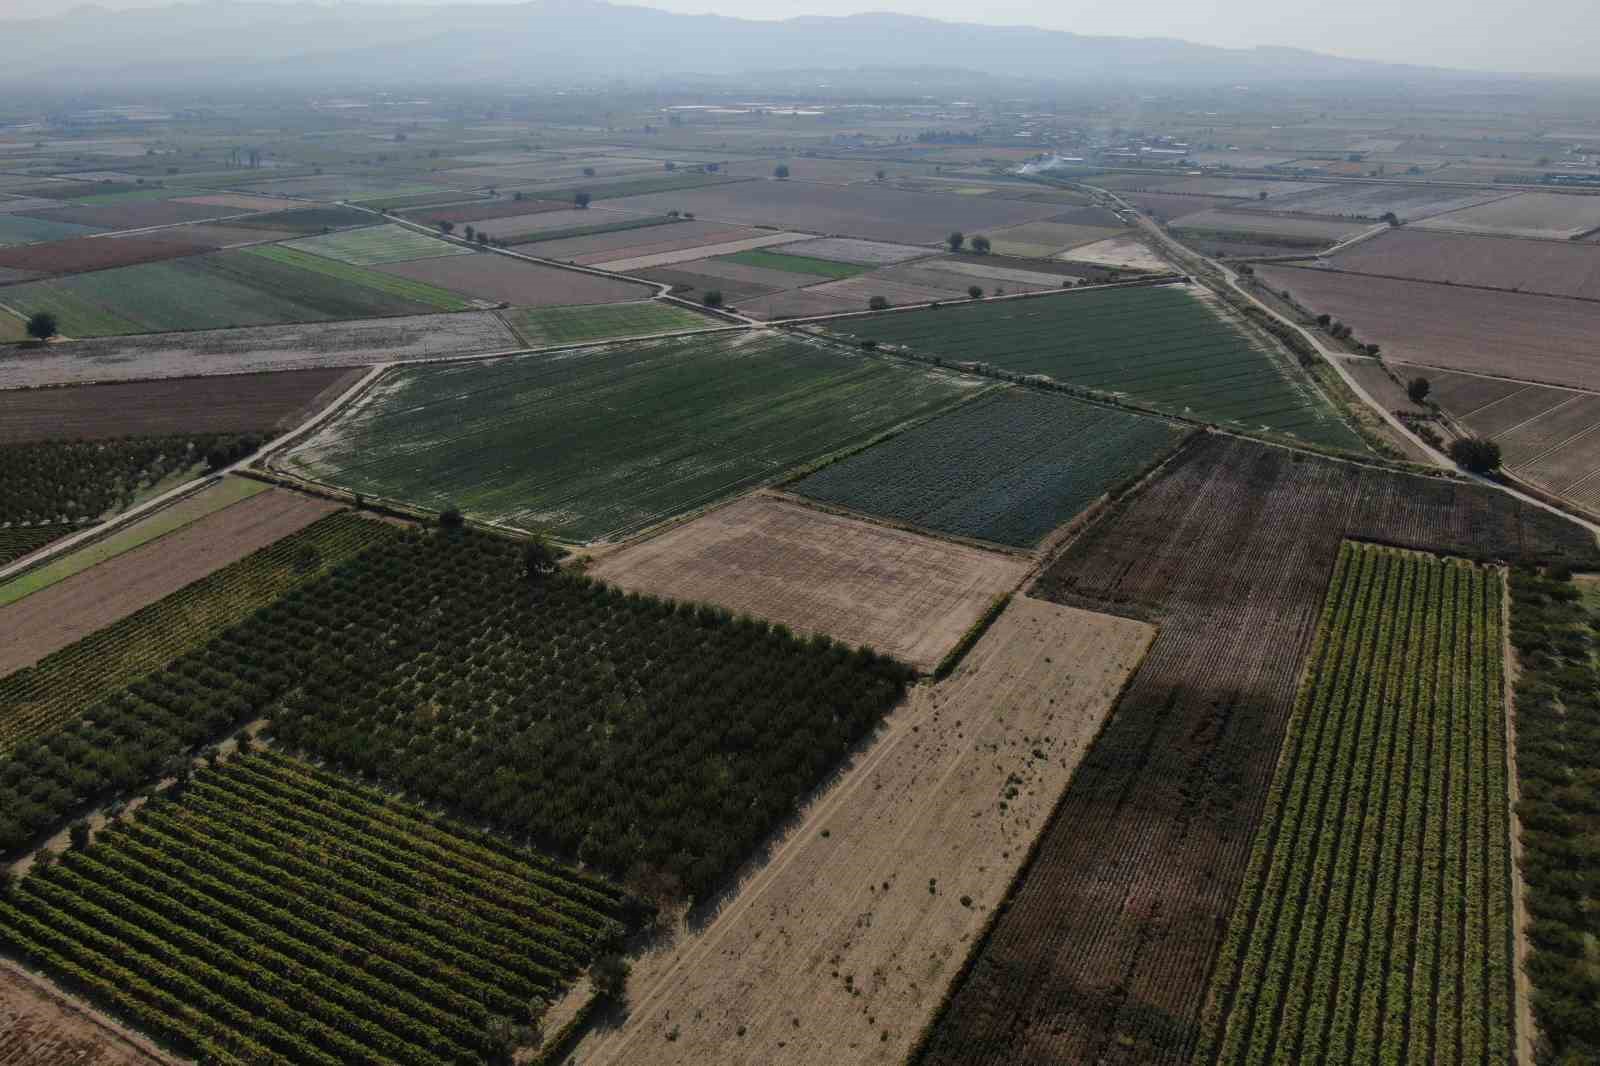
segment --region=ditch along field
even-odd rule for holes
[[[1327,313],[1352,326],[1361,341],[1380,343],[1386,358],[1443,369],[1504,375],[1531,381],[1593,389],[1600,388],[1600,362],[1594,358],[1593,337],[1600,332],[1600,303],[1520,293],[1504,293],[1439,284],[1385,279],[1286,266],[1259,265],[1256,276],[1274,292],[1286,290],[1299,302],[1315,312]]]
[[[1155,479],[1089,530],[1036,583],[1032,595],[1081,607],[1161,617],[1161,633],[1062,798],[1036,855],[927,1042],[920,1064],[1085,1063],[1189,1063],[1198,1045],[1208,981],[1241,886],[1295,701],[1303,656],[1314,640],[1319,610],[1344,539],[1355,538],[1462,556],[1600,564],[1600,551],[1584,529],[1504,494],[1451,480],[1419,477],[1297,453],[1237,438],[1207,435],[1192,443]]]
[[[1095,500],[1131,480],[1170,451],[1191,431],[1166,421],[1025,388],[1005,387],[830,465],[787,487],[802,497],[941,532],[1027,549],[1089,507]]]
[[[356,406],[278,462],[290,472],[369,495],[412,502],[439,511],[455,505],[470,515],[575,541],[614,539],[751,487],[948,405],[984,382],[906,362],[764,331],[632,342],[455,367],[402,369],[385,376]],[[508,463],[509,454],[538,457],[534,463]]]
[[[624,589],[687,602],[703,602],[791,627],[804,634],[820,633],[858,647],[871,647],[930,673],[998,598],[1022,582],[1028,561],[836,515],[772,497],[758,496],[735,502],[661,534],[599,558],[591,573]]]
[[[1217,310],[1215,303],[1182,286],[1146,286],[1066,293],[1029,299],[962,303],[938,308],[847,319],[828,324],[833,331],[953,362],[978,362],[1023,375],[1041,375],[1196,419],[1248,430],[1264,429],[1291,434],[1319,444],[1361,451],[1360,440],[1285,356],[1270,352]]]
[[[174,1066],[166,1056],[156,1056],[118,1032],[113,1026],[54,992],[42,988],[35,978],[23,976],[6,963],[0,963],[0,1066]]]
[[[1241,1064],[1344,1060],[1393,1063],[1512,1062],[1515,1047],[1510,842],[1507,777],[1502,574],[1497,570],[1347,542],[1341,550],[1238,903],[1219,956],[1195,1062]]]
[[[902,1063],[1023,863],[1055,802],[1155,633],[1144,623],[1074,609],[1016,596],[950,678],[918,689],[887,718],[883,734],[802,810],[765,862],[748,870],[738,896],[637,960],[630,982],[630,1010],[622,1025],[595,1030],[577,1049],[577,1060],[595,1066],[746,1063],[754,1052],[772,1064]]]
[[[1600,300],[1600,256],[1593,247],[1583,244],[1428,232],[1407,228],[1391,231],[1378,238],[1357,244],[1333,257],[1330,262],[1336,269],[1365,275],[1530,293]]]
[[[272,754],[252,754],[206,768],[100,832],[92,844],[23,879],[0,902],[0,937],[22,958],[117,1017],[191,1056],[224,1066],[335,1066],[348,1063],[487,1062],[511,1050],[491,1020],[497,1016],[523,1022],[537,998],[555,996],[599,950],[620,942],[630,907],[621,890],[299,761]]]
[[[659,301],[638,301],[599,306],[557,306],[509,310],[503,314],[506,320],[529,347],[544,347],[687,330],[718,328],[732,323],[672,303]]]

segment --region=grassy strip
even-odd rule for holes
[[[824,276],[835,279],[849,278],[868,271],[869,267],[813,257],[787,254],[760,249],[753,249],[716,257],[721,261],[800,274]]]
[[[684,221],[679,217],[662,215],[612,222],[535,231],[529,233],[496,237],[497,242],[507,244],[530,244],[560,239],[654,227]]]
[[[936,680],[941,680],[949,676],[1008,606],[1012,598],[1012,593],[1006,593],[993,601],[985,612],[966,632],[956,646],[947,653],[936,668],[933,675]]]
[[[270,485],[241,478],[227,479],[91,545],[69,553],[60,559],[22,574],[0,585],[0,606],[8,605],[151,541],[267,490]]]
[[[468,310],[471,305],[459,295],[429,284],[373,271],[360,266],[277,245],[262,245],[242,249],[242,254],[249,254],[340,281],[370,289],[444,311]]]

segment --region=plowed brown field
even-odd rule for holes
[[[9,964],[0,964],[0,1066],[165,1066],[175,1060],[147,1052],[117,1032],[110,1023],[19,975]]]

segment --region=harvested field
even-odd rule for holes
[[[1271,202],[1318,190],[1339,187],[1328,183],[1307,182],[1268,178],[1218,177],[1183,177],[1170,179],[1162,177],[1144,177],[1141,185],[1141,177],[1123,175],[1129,179],[1129,188],[1146,188],[1163,193],[1216,197],[1260,203],[1262,192],[1266,193],[1266,200]]]
[[[566,211],[572,208],[571,202],[502,198],[479,203],[460,204],[403,211],[405,217],[424,224],[433,225],[441,221],[449,221],[458,225],[522,215],[532,216],[543,212]]]
[[[391,223],[300,239],[287,243],[285,247],[358,266],[373,266],[433,258],[474,254],[472,249],[427,235],[405,226]]]
[[[881,296],[886,299],[891,307],[928,303],[950,299],[953,294],[949,290],[924,287],[891,280],[873,272],[857,277],[811,286],[798,295],[802,297],[801,304],[811,297],[823,297],[853,304],[853,310],[867,310],[872,298]]]
[[[614,539],[755,485],[940,408],[974,386],[973,379],[768,331],[746,332],[631,342],[447,368],[410,368],[387,375],[362,402],[281,461],[290,470],[372,495],[407,500],[438,511],[452,505],[489,520],[574,540]],[[511,455],[539,455],[538,463],[510,462]]]
[[[0,388],[72,383],[182,377],[333,367],[367,366],[382,362],[430,359],[517,349],[523,345],[493,312],[461,313],[113,338],[52,345],[42,351],[0,353]]]
[[[0,200],[0,214],[18,213],[50,209],[65,206],[61,201],[31,196],[26,197],[16,196],[8,196]]]
[[[789,501],[757,496],[730,504],[696,520],[602,558],[590,572],[625,589],[687,602],[710,602],[734,612],[781,623],[803,634],[822,633],[857,647],[866,646],[930,672],[996,599],[1019,584],[1029,564],[1024,560],[820,511]]]
[[[1029,549],[1107,492],[1135,478],[1181,440],[1190,431],[1158,419],[1029,389],[1007,386],[822,469],[788,487],[804,497],[944,533]]]
[[[1600,389],[1600,354],[1595,353],[1594,338],[1600,334],[1600,304],[1537,295],[1490,292],[1459,287],[1331,273],[1314,269],[1261,265],[1256,274],[1274,291],[1286,289],[1313,311],[1328,313],[1352,326],[1363,341],[1380,343],[1387,358],[1441,368],[1503,375],[1552,384]]]
[[[1600,226],[1600,196],[1567,195],[1539,192],[1525,192],[1503,199],[1433,217],[1415,224],[1424,230],[1485,233],[1501,236],[1566,240],[1580,236]]]
[[[810,317],[866,310],[864,303],[855,296],[833,295],[829,292],[835,285],[814,288],[790,290],[741,300],[736,307],[740,313],[765,321]]]
[[[731,254],[720,257],[719,262],[738,264],[787,272],[796,276],[819,276],[836,280],[855,276],[866,270],[865,265],[841,263],[828,260],[793,254],[786,250],[776,252],[764,249],[756,249]]]
[[[1271,246],[1317,248],[1332,245],[1361,231],[1365,224],[1358,221],[1348,222],[1280,216],[1234,209],[1219,209],[1186,216],[1173,226],[1174,233],[1185,240],[1189,234],[1218,235]]]
[[[158,436],[183,434],[234,434],[287,429],[300,423],[359,379],[359,371],[330,368],[281,373],[215,376],[199,378],[12,390],[0,395],[0,444],[56,439],[92,439],[126,436]]]
[[[1058,205],[898,190],[865,185],[839,186],[808,183],[758,180],[669,194],[629,197],[614,206],[651,213],[677,209],[694,212],[699,218],[747,224],[789,228],[827,235],[847,235],[874,240],[914,244],[940,241],[952,228],[971,233],[1047,218],[1060,213]]]
[[[649,268],[628,272],[634,276],[670,286],[672,293],[685,299],[700,300],[707,291],[719,291],[723,294],[725,306],[740,306],[746,301],[778,291],[774,287],[750,282],[739,282],[674,268]]]
[[[745,179],[716,174],[701,174],[681,172],[673,174],[658,173],[642,177],[622,175],[584,179],[582,184],[553,187],[549,184],[522,186],[527,195],[554,200],[572,202],[577,192],[588,192],[596,200],[610,200],[647,194],[656,194],[668,199],[685,194],[673,190],[686,190],[690,192],[706,187],[743,182]],[[679,205],[672,204],[661,211],[670,210]]]
[[[386,197],[399,197],[441,191],[445,187],[435,184],[427,184],[403,177],[368,176],[331,174],[285,178],[274,178],[240,183],[240,190],[252,194],[275,195],[321,201],[376,200]]]
[[[1173,270],[1173,266],[1137,236],[1128,235],[1109,238],[1103,241],[1074,248],[1069,253],[1065,253],[1059,258],[1075,263],[1086,263],[1110,268],[1149,271],[1165,274]]]
[[[729,322],[665,301],[641,301],[595,306],[551,307],[512,310],[504,313],[508,322],[530,347],[551,346],[657,333],[728,326]]]
[[[615,211],[597,207],[582,210],[567,204],[556,210],[538,210],[518,215],[498,216],[470,223],[457,224],[458,231],[471,224],[476,231],[486,233],[497,239],[506,239],[511,243],[540,240],[540,234],[546,231],[560,231],[581,226],[599,226],[632,222],[653,217],[632,212]],[[698,231],[706,229],[727,230],[723,226],[685,222]]]
[[[1356,245],[1332,258],[1331,265],[1340,270],[1376,276],[1600,300],[1600,251],[1586,244],[1426,232],[1408,227]]]
[[[821,238],[796,243],[786,249],[785,254],[814,257],[819,259],[870,266],[889,265],[934,254],[932,249],[848,238]]]
[[[169,1058],[153,1054],[101,1018],[53,991],[48,991],[35,979],[25,978],[9,962],[0,964],[0,1066],[170,1066]]]
[[[1600,396],[1588,393],[1548,390],[1556,393],[1559,398],[1557,402],[1532,419],[1502,431],[1495,438],[1502,448],[1505,464],[1515,468],[1530,463],[1563,444],[1600,426]]]
[[[925,269],[991,283],[1008,283],[1015,289],[1029,291],[1059,288],[1065,283],[1077,282],[1080,278],[1063,272],[1035,270],[1020,266],[1002,265],[1002,261],[990,260],[975,262],[949,258],[926,261]]]
[[[832,280],[828,275],[798,273],[782,268],[769,268],[758,265],[749,265],[739,260],[726,257],[694,259],[682,264],[683,271],[732,282],[758,285],[773,291],[801,287]],[[854,272],[860,268],[849,268]]]
[[[275,488],[253,496],[38,591],[0,609],[0,677],[13,672],[108,625],[339,509],[339,505]]]
[[[295,201],[282,198],[229,193],[213,193],[177,198],[176,202],[209,206],[230,208],[237,212],[266,212],[288,210],[301,206]]]
[[[537,307],[613,303],[648,299],[657,291],[651,286],[531,262],[504,255],[486,252],[462,256],[452,256],[379,266],[381,272],[461,293],[475,299],[521,307]]]
[[[1096,225],[1074,225],[1045,220],[1008,228],[986,230],[984,234],[989,237],[995,254],[1037,258],[1048,258],[1077,245],[1093,243],[1125,231],[1120,222],[1110,226]]]
[[[1469,557],[1600,559],[1593,539],[1584,529],[1494,490],[1317,458],[1240,439],[1208,436],[1189,446],[1163,474],[1090,531],[1041,577],[1032,594],[1073,605],[1161,615],[1163,629],[1106,726],[1078,768],[1035,857],[932,1036],[925,1064],[1186,1064],[1195,1049],[1207,982],[1240,887],[1297,689],[1300,668],[1342,540],[1354,537]]]
[[[976,284],[987,292],[994,287],[988,274],[957,273],[943,268],[948,260],[933,259],[882,268],[870,274],[870,278],[914,287],[922,290],[939,291],[941,301],[967,297],[969,288]],[[1037,291],[1060,288],[1060,279],[1056,279],[1049,285],[1040,285],[1012,282],[1009,289],[1013,292]]]
[[[1540,417],[1555,408],[1584,394],[1536,386],[1527,386],[1491,404],[1483,406],[1468,418],[1462,420],[1480,435],[1495,437]]]
[[[171,225],[181,223],[207,220],[240,214],[236,208],[185,203],[174,200],[137,200],[132,202],[94,205],[80,205],[34,213],[35,218],[108,230],[123,230]]]
[[[0,249],[0,267],[26,270],[40,275],[76,273],[176,258],[211,250],[216,246],[201,242],[191,233],[180,231],[172,236],[117,238],[80,238]]]
[[[534,242],[519,246],[516,250],[545,258],[573,261],[586,265],[628,257],[637,257],[724,245],[766,236],[760,231],[744,227],[694,221],[680,222],[667,227],[635,228]],[[694,256],[708,254],[695,251]]]
[[[229,219],[229,225],[242,227],[292,231],[298,233],[320,233],[325,229],[341,229],[357,226],[379,225],[383,219],[368,212],[344,206],[321,207],[304,207],[278,212],[263,213],[245,218]]]
[[[751,871],[743,892],[701,929],[689,931],[633,967],[631,1012],[622,1026],[593,1033],[578,1049],[578,1060],[593,1066],[682,1066],[744,1062],[743,1049],[757,1047],[772,1064],[902,1063],[1015,874],[1128,675],[1136,668],[1154,633],[1149,625],[1085,612],[1016,596],[951,679],[918,690],[887,718],[883,736],[806,808],[766,864]]]
[[[697,245],[668,248],[664,242],[655,245],[637,244],[603,253],[594,252],[576,257],[582,263],[610,271],[627,272],[651,267],[671,265],[744,251],[787,244],[803,238],[803,234],[781,232],[726,239],[734,234],[699,239]]]
[[[1392,211],[1405,223],[1507,197],[1508,193],[1501,191],[1468,190],[1426,185],[1379,185],[1339,184],[1270,199],[1260,210],[1319,215],[1376,222]]]

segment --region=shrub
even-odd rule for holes
[[[981,299],[983,295],[983,291],[981,286],[973,285],[968,287],[967,294],[972,300]]]
[[[455,507],[448,507],[440,513],[438,520],[441,527],[447,529],[461,529],[464,525],[464,518],[461,511]]]
[[[868,304],[870,310],[884,310],[889,308],[890,304],[886,297],[879,295],[874,295],[869,299]]]
[[[970,244],[973,252],[980,255],[988,254],[991,249],[991,241],[986,237],[981,235],[972,238]]]
[[[1501,464],[1501,449],[1497,443],[1486,438],[1470,437],[1456,440],[1449,446],[1449,455],[1457,464],[1474,473],[1489,473],[1499,468]]]
[[[29,336],[40,341],[46,341],[59,333],[59,325],[57,317],[49,311],[37,311],[27,319],[26,330]]]
[[[702,301],[705,306],[712,307],[721,307],[724,301],[721,290],[714,289],[705,291],[702,297]]]
[[[590,970],[591,982],[598,993],[617,1002],[625,1001],[628,981],[632,968],[620,954],[608,953],[597,958]]]

